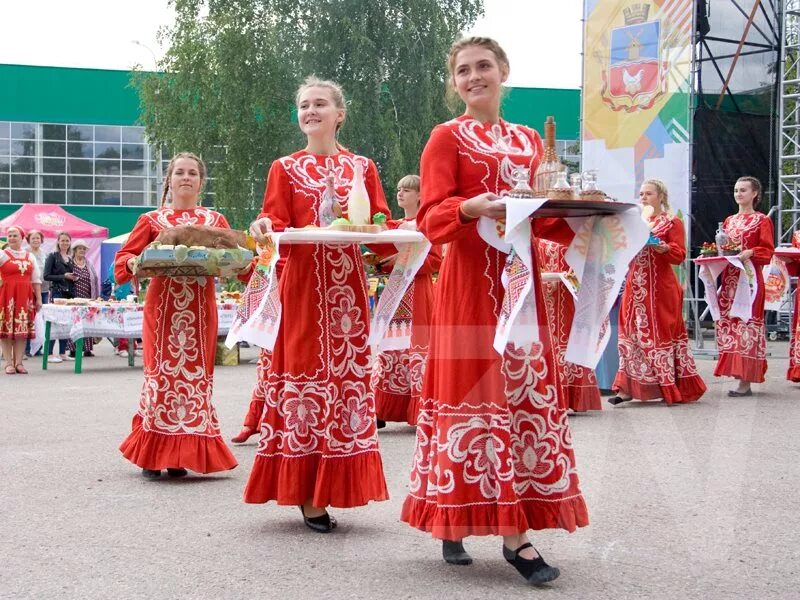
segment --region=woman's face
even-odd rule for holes
[[[757,194],[750,181],[737,181],[734,190],[734,194],[735,202],[741,207],[748,208],[752,208]]]
[[[73,253],[75,258],[80,259],[78,260],[85,258],[86,252],[86,248],[82,246],[77,246],[79,247],[74,248]]]
[[[454,62],[453,80],[457,92],[468,108],[481,108],[495,105],[499,103],[502,85],[508,77],[508,68],[500,65],[494,53],[490,50],[480,46],[469,46],[459,51]]]
[[[68,253],[71,243],[71,238],[62,234],[58,239],[58,248],[61,253],[64,254]]]
[[[397,187],[397,198],[398,206],[404,210],[415,209],[419,207],[420,197],[419,191],[410,188],[402,187]]]
[[[326,87],[309,87],[300,94],[298,105],[298,120],[301,131],[307,136],[322,138],[335,136],[338,125],[344,121],[345,111],[336,106],[330,89]]]
[[[644,206],[651,206],[654,211],[654,216],[660,213],[662,209],[661,199],[658,191],[653,184],[643,184],[640,188],[639,196],[640,202]]]
[[[20,233],[17,229],[13,228],[8,230],[6,235],[8,246],[12,249],[17,250],[21,247],[22,237]]]
[[[194,159],[184,157],[180,158],[175,161],[170,179],[170,189],[172,192],[173,198],[196,199],[198,195],[203,182],[198,164]]]
[[[36,233],[29,236],[29,244],[32,250],[38,250],[42,243],[42,238],[40,234]]]

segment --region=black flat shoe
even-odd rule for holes
[[[473,561],[470,555],[466,551],[461,540],[457,541],[443,540],[442,543],[442,552],[444,560],[449,564],[456,565],[471,565]]]
[[[617,395],[612,398],[608,399],[609,403],[615,406],[620,404],[624,402],[630,401],[632,398],[623,398],[618,395]]]
[[[178,478],[185,477],[188,473],[187,469],[181,468],[168,468],[167,471],[168,476],[174,478]]]
[[[154,479],[159,478],[161,474],[161,470],[156,470],[142,469],[142,476],[147,479]]]
[[[511,550],[503,544],[503,555],[506,560],[515,567],[520,574],[530,583],[534,585],[538,585],[552,581],[559,577],[560,570],[547,564],[541,556],[541,555],[534,559],[526,559],[519,556],[519,552],[527,548],[533,548],[532,543],[526,543],[515,550]]]
[[[735,390],[732,390],[728,391],[728,396],[731,397],[748,397],[753,395],[752,389],[749,389],[745,392],[739,392]]]
[[[318,533],[328,533],[337,527],[337,520],[326,512],[325,514],[317,517],[306,517],[303,506],[299,506],[306,526]]]
[[[386,427],[386,421],[378,419],[376,421],[376,425],[377,429],[382,429]]]

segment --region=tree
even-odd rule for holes
[[[302,136],[293,120],[294,94],[299,84],[309,74],[336,80],[343,86],[348,102],[348,115],[340,141],[353,151],[375,159],[390,202],[394,204],[394,185],[402,175],[418,172],[419,157],[432,127],[452,116],[444,101],[447,48],[483,12],[482,0],[207,0],[175,0],[176,25],[161,33],[169,48],[157,74],[138,73],[133,77],[141,97],[142,117],[149,138],[173,151],[188,149],[201,153],[211,165],[216,202],[238,226],[250,221],[260,206],[265,174],[271,161],[302,146]]]

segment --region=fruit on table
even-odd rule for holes
[[[331,226],[342,225],[351,225],[351,222],[346,218],[336,218],[331,224]]]
[[[377,214],[373,215],[372,220],[373,224],[378,225],[385,225],[387,220],[387,218],[385,214],[381,213],[375,213]]]

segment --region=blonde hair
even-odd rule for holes
[[[757,194],[756,198],[753,201],[753,207],[757,206],[761,200],[762,192],[762,185],[759,179],[752,176],[743,176],[737,179],[737,183],[742,182],[746,182],[750,183],[751,187]]]
[[[448,53],[447,65],[449,75],[447,85],[447,98],[450,103],[457,97],[454,77],[455,65],[458,53],[468,47],[475,46],[483,48],[492,52],[500,66],[510,70],[510,63],[506,53],[496,40],[486,37],[473,36],[459,39],[452,44]]]
[[[334,81],[321,79],[313,75],[307,77],[297,90],[295,97],[295,104],[299,106],[301,95],[308,89],[317,87],[329,90],[334,103],[337,109],[343,110],[346,119],[347,109],[343,91],[340,85]],[[337,131],[342,126],[344,119],[341,123],[337,124]]]
[[[410,174],[401,178],[397,184],[397,188],[403,188],[413,190],[419,192],[420,190],[420,178],[418,175]]]
[[[642,185],[652,185],[655,189],[660,199],[663,210],[668,213],[671,213],[671,208],[668,195],[668,189],[665,183],[659,179],[648,179],[643,181]]]
[[[165,206],[170,189],[170,182],[172,174],[174,170],[175,164],[179,159],[190,159],[196,162],[200,176],[201,182],[201,190],[206,178],[206,166],[202,159],[193,153],[189,152],[181,152],[174,155],[171,159],[168,165],[164,180],[161,202],[161,207]]]

